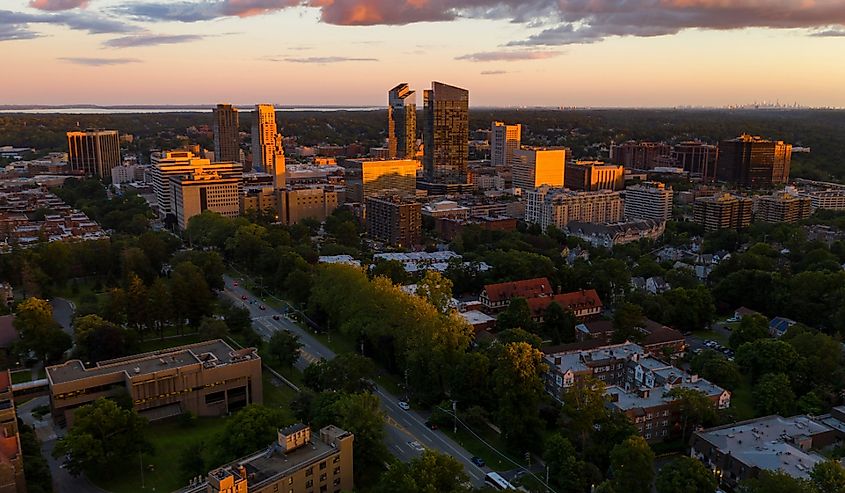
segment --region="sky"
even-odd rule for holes
[[[435,80],[470,89],[471,106],[553,106],[634,107],[721,106],[767,101],[814,106],[845,107],[845,0],[1,0],[0,5],[0,104],[208,104],[212,103],[306,105],[386,105],[387,91],[400,82],[410,83],[422,105],[422,91]]]

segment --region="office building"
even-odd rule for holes
[[[90,176],[94,176],[106,182],[111,182],[111,169],[122,164],[118,132],[114,130],[86,130],[84,131],[73,131],[67,132],[68,146],[68,163],[72,171],[78,171]]]
[[[7,370],[2,370],[0,374],[0,493],[27,493],[24,465],[17,420],[16,409],[13,397],[11,373]]]
[[[526,209],[525,220],[530,223],[537,224],[545,231],[548,226],[553,225],[562,230],[571,221],[602,224],[621,222],[623,215],[623,201],[620,193],[607,190],[595,192],[576,192],[568,190],[541,187],[536,190],[526,193]]]
[[[671,153],[671,146],[664,143],[630,141],[617,145],[611,145],[611,160],[614,164],[621,165],[629,169],[651,169],[657,166],[661,166],[663,162],[663,158],[668,157]]]
[[[239,129],[239,117],[237,108],[229,104],[218,104],[213,111],[213,128],[214,150],[214,157],[216,161],[241,162],[240,136]]]
[[[509,125],[498,121],[494,121],[491,126],[490,139],[491,166],[505,166],[510,164],[513,158],[513,154],[515,150],[520,149],[521,143],[521,124]]]
[[[620,165],[609,164],[599,161],[575,161],[577,162],[567,164],[565,170],[565,187],[573,190],[588,191],[611,190],[622,190],[624,187],[624,168]]]
[[[720,180],[751,188],[766,187],[786,183],[789,179],[792,146],[781,141],[774,141],[766,140],[758,136],[744,134],[736,138],[719,142],[719,146],[716,177]]]
[[[366,229],[369,237],[399,247],[412,247],[421,243],[421,230],[422,226],[421,211],[421,204],[414,201],[404,200],[399,197],[366,197]]]
[[[278,197],[280,207],[279,220],[284,224],[291,225],[296,224],[307,218],[322,222],[345,201],[345,191],[341,188],[329,185],[317,185],[315,186],[302,186],[292,187],[286,190],[278,191]]]
[[[212,471],[204,478],[195,478],[188,487],[181,489],[176,493],[314,493],[318,492],[333,493],[348,492],[354,490],[353,451],[354,435],[337,427],[330,425],[320,429],[318,437],[312,437],[311,427],[301,424],[295,424],[278,431],[277,440],[268,447]]]
[[[645,182],[627,187],[624,193],[624,214],[626,219],[652,219],[657,221],[664,222],[671,219],[673,199],[673,191],[671,187],[667,187],[663,182]]]
[[[408,83],[401,83],[389,91],[388,96],[388,139],[387,158],[392,159],[414,159],[416,155],[416,93],[409,88]]]
[[[727,193],[721,193],[713,196],[696,198],[693,209],[694,222],[703,225],[708,232],[724,229],[743,229],[749,226],[752,218],[753,200],[749,198]]]
[[[241,181],[243,176],[243,166],[237,162],[212,162],[207,159],[199,158],[189,151],[168,151],[151,154],[151,171],[153,182],[153,187],[160,216],[166,218],[173,213],[171,205],[171,192],[170,177],[190,175],[196,172],[213,172],[225,178],[237,178],[239,185],[239,195],[242,191]]]
[[[513,187],[525,190],[531,190],[544,185],[561,189],[564,185],[564,177],[567,153],[567,149],[514,149],[511,162]]]
[[[707,182],[716,180],[716,167],[718,156],[718,147],[698,141],[681,142],[672,148],[671,157],[675,166],[681,168],[691,176],[701,178]]]
[[[240,216],[240,206],[242,182],[240,178],[223,176],[216,172],[205,170],[197,170],[190,174],[170,177],[171,199],[171,210],[176,219],[176,223],[180,230],[185,230],[191,218],[208,210],[231,218]]]
[[[282,189],[286,187],[285,166],[285,159],[283,147],[283,137],[277,130],[275,115],[275,106],[267,104],[258,104],[255,108],[255,118],[252,129],[253,170],[262,171],[272,176],[275,189]]]
[[[347,159],[343,161],[346,185],[348,190],[348,201],[363,203],[367,197],[387,194],[408,197],[416,196],[416,176],[418,165],[418,161],[408,159],[390,160]]]
[[[469,129],[469,119],[468,114],[469,94],[467,90],[433,81],[431,90],[424,90],[424,125],[423,132],[424,154],[423,166],[426,179],[431,182],[467,183],[467,173]]]
[[[812,213],[812,202],[809,197],[799,196],[793,189],[792,192],[788,191],[781,191],[768,195],[755,197],[755,209],[754,218],[756,221],[772,223],[793,223],[809,217]]]
[[[262,371],[261,360],[254,348],[234,349],[227,343],[220,339],[109,360],[87,367],[78,359],[46,368],[52,414],[57,423],[72,425],[73,410],[97,399],[128,393],[134,408],[140,415],[152,420],[162,419],[190,412],[197,416],[224,416],[251,403],[262,404]]]

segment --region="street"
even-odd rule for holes
[[[376,393],[380,398],[382,410],[386,416],[386,445],[389,451],[400,460],[406,461],[422,453],[414,442],[423,446],[449,455],[462,463],[473,483],[478,486],[482,485],[487,469],[483,470],[470,462],[472,455],[447,436],[441,432],[429,429],[425,424],[426,418],[414,410],[406,411],[399,407],[399,399],[380,386],[376,386]],[[235,279],[224,275],[225,287],[224,294],[236,303],[247,307],[252,317],[255,330],[266,340],[276,331],[286,330],[300,337],[302,348],[296,367],[302,370],[312,362],[322,359],[330,360],[335,357],[335,353],[319,341],[308,331],[302,328],[268,305],[264,311],[259,308],[262,301],[242,287],[233,285]],[[247,296],[249,300],[257,300],[255,304],[242,301],[241,296]],[[272,315],[278,315],[279,320],[274,320]]]

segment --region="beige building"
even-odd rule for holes
[[[152,153],[151,158],[151,172],[153,180],[153,189],[155,193],[160,216],[165,217],[173,213],[171,207],[171,193],[170,178],[176,176],[183,176],[190,175],[196,172],[212,172],[226,178],[237,178],[239,183],[243,177],[243,166],[236,162],[212,162],[198,157],[189,151],[167,151],[159,153]],[[239,184],[239,192],[243,189]]]
[[[577,162],[567,164],[565,171],[565,187],[574,190],[588,191],[609,190],[620,190],[624,188],[624,167],[620,165],[609,164],[599,161],[575,161]]]
[[[86,368],[79,359],[46,368],[52,414],[57,423],[71,425],[74,410],[99,398],[128,393],[138,413],[152,421],[190,412],[198,416],[222,416],[253,403],[263,403],[261,361],[254,347],[236,350],[220,339],[105,361]]]
[[[723,229],[743,229],[748,227],[751,223],[753,204],[752,199],[727,193],[722,193],[707,197],[701,197],[696,199],[693,206],[694,221],[704,226],[707,232]]]
[[[798,196],[796,193],[790,193],[787,191],[781,191],[768,195],[755,197],[755,220],[758,221],[772,223],[793,223],[809,217],[812,213],[812,203],[809,197]]]
[[[511,163],[513,186],[526,190],[531,190],[544,185],[552,187],[563,187],[567,149],[514,149]]]
[[[277,130],[275,115],[275,106],[267,104],[260,104],[255,106],[255,118],[252,129],[253,169],[265,172],[273,177],[274,187],[278,189],[286,187],[285,178],[286,166],[283,145],[283,137]]]
[[[620,222],[623,217],[623,201],[620,193],[607,190],[595,192],[576,192],[568,190],[541,187],[526,194],[526,222],[537,224],[545,231],[548,226],[553,225],[562,230],[571,221],[586,223],[606,224]]]
[[[502,166],[509,165],[513,159],[514,151],[520,149],[521,143],[521,124],[508,125],[502,122],[494,121],[491,126],[490,140],[491,166]]]
[[[626,219],[655,219],[653,220],[664,222],[671,218],[673,199],[673,191],[671,187],[667,187],[664,183],[658,182],[642,182],[644,183],[630,186],[625,189],[624,207],[624,211]]]
[[[384,160],[350,159],[344,161],[345,177],[349,201],[363,203],[367,197],[376,196],[387,194],[408,197],[414,197],[416,189],[416,177],[420,162],[410,159]]]
[[[320,185],[311,187],[298,187],[279,192],[279,198],[281,202],[280,221],[285,224],[295,224],[307,217],[322,222],[336,209],[344,202],[345,193],[342,189],[332,186]]]
[[[19,434],[17,424],[16,408],[13,400],[11,375],[7,369],[0,373],[0,493],[23,493],[27,492],[24,471],[24,466]]]
[[[241,179],[234,177],[226,177],[214,172],[202,170],[189,175],[170,177],[171,191],[171,209],[180,230],[185,230],[191,218],[207,210],[218,213],[227,217],[238,217],[240,213]]]
[[[111,182],[111,169],[122,164],[120,152],[120,142],[118,132],[114,130],[86,130],[67,132],[68,146],[68,163],[71,170],[83,172],[87,175],[94,176],[108,183]]]
[[[826,190],[803,192],[802,195],[810,198],[813,210],[819,209],[828,210],[845,210],[845,189],[837,188],[833,188]]]
[[[312,437],[311,428],[300,423],[278,431],[278,439],[268,448],[211,471],[207,477],[194,480],[191,485],[176,493],[337,493],[354,491],[353,457],[354,435],[334,426],[327,426],[321,429],[318,437]]]

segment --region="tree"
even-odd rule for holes
[[[441,313],[446,313],[452,308],[450,304],[452,297],[452,281],[447,278],[436,271],[429,270],[417,284],[416,294],[425,299],[430,303]]]
[[[810,479],[820,493],[845,493],[845,468],[838,462],[834,460],[826,460],[815,465],[810,473]]]
[[[172,301],[169,288],[166,282],[161,278],[157,278],[147,291],[148,297],[147,321],[151,324],[152,328],[158,332],[159,337],[163,337],[164,327],[172,321],[173,317]]]
[[[133,353],[137,350],[137,338],[136,334],[125,329],[96,315],[80,316],[74,322],[74,334],[76,342],[76,350],[80,358],[87,362],[94,362],[111,359]]]
[[[205,278],[197,266],[190,262],[182,262],[176,266],[171,277],[171,287],[172,305],[181,325],[185,319],[192,326],[196,327],[200,322],[203,316],[210,315],[212,306],[213,297]]]
[[[593,430],[593,425],[607,414],[606,404],[607,400],[604,383],[596,378],[592,377],[578,378],[563,394],[564,413],[568,419],[568,426],[579,439],[582,452],[586,449],[587,439]]]
[[[577,322],[575,317],[571,310],[565,310],[558,302],[551,302],[544,312],[543,320],[539,328],[543,336],[551,340],[552,344],[568,343],[575,342],[576,338],[576,332],[575,327]]]
[[[400,285],[406,284],[409,278],[407,271],[405,271],[404,264],[397,260],[380,260],[374,264],[370,271],[371,276],[374,277],[381,276],[390,279],[392,283]]]
[[[179,456],[179,469],[186,480],[201,475],[207,474],[208,470],[205,464],[204,453],[206,449],[205,445],[202,441],[198,440],[191,443],[185,448],[181,452]]]
[[[394,461],[383,474],[373,490],[376,493],[391,493],[399,491],[406,493],[468,493],[474,490],[468,484],[468,478],[461,463],[448,455],[426,449],[420,456],[414,458],[408,463]]]
[[[729,340],[729,344],[732,348],[737,349],[743,344],[747,342],[751,342],[769,337],[768,328],[768,320],[764,316],[757,314],[744,316],[737,327],[732,330]]]
[[[540,349],[544,343],[540,337],[521,328],[512,328],[499,332],[497,339],[501,344],[506,345],[510,343],[521,342],[526,342],[536,349]]]
[[[769,373],[762,376],[754,388],[753,392],[755,409],[759,415],[779,414],[785,416],[793,414],[795,407],[795,396],[792,390],[791,384],[788,376],[782,373]]]
[[[693,357],[690,363],[691,370],[695,373],[712,382],[720,386],[729,390],[733,390],[739,386],[742,382],[742,375],[737,364],[729,360],[722,354],[712,350],[707,349]]]
[[[278,429],[291,424],[280,409],[271,408],[255,404],[250,404],[229,418],[223,431],[217,436],[215,446],[210,448],[215,451],[215,464],[222,464],[260,449],[276,440]]]
[[[148,291],[141,278],[132,273],[129,278],[126,293],[126,308],[127,322],[137,330],[143,337],[143,330],[147,328],[149,324],[148,301]]]
[[[650,493],[654,476],[654,454],[645,439],[639,436],[631,436],[611,450],[611,465],[612,481],[615,490],[628,493]]]
[[[57,360],[72,344],[70,336],[63,332],[53,317],[52,307],[47,301],[36,298],[29,298],[18,305],[14,322],[14,326],[18,333],[20,340],[20,349],[24,351],[32,351],[39,360],[44,361]]]
[[[613,320],[613,326],[614,330],[613,337],[613,342],[619,343],[627,341],[639,342],[643,339],[645,335],[641,330],[644,325],[645,319],[642,309],[639,305],[628,303],[624,303],[615,310]]]
[[[774,472],[766,470],[762,470],[757,478],[741,481],[737,490],[740,493],[818,493],[811,482],[803,479],[796,478],[785,472],[779,471]]]
[[[141,417],[133,410],[122,409],[112,400],[101,398],[75,409],[73,426],[64,437],[58,440],[53,452],[54,457],[68,455],[69,459],[67,468],[74,476],[82,473],[89,474],[106,469],[121,466],[126,458],[140,452],[149,450],[150,446],[145,437],[146,419]]]
[[[497,397],[499,395],[498,420],[505,442],[514,448],[522,447],[535,442],[541,428],[539,416],[539,405],[544,392],[541,376],[546,368],[541,352],[526,342],[518,342],[505,345],[497,357],[493,378]]]
[[[533,333],[534,323],[532,316],[531,311],[527,302],[524,298],[512,298],[508,307],[498,315],[496,322],[496,326],[499,331],[516,328],[520,328]]]
[[[300,351],[303,346],[299,339],[299,337],[286,330],[281,330],[273,333],[268,343],[267,352],[269,356],[280,364],[283,368],[292,368],[299,357]]]
[[[576,450],[568,439],[557,433],[550,436],[546,441],[543,454],[543,458],[549,470],[549,481],[556,487],[565,492],[579,493],[587,491],[592,478],[587,477],[587,464],[578,458]]]
[[[317,392],[321,392],[330,390],[348,393],[353,393],[372,390],[373,385],[369,380],[375,372],[376,368],[372,360],[354,353],[344,353],[331,360],[322,360],[311,364],[302,372],[305,385]]]
[[[668,392],[668,396],[680,401],[680,408],[683,416],[682,435],[681,437],[683,441],[687,440],[687,432],[696,426],[710,423],[716,420],[716,413],[713,403],[706,394],[696,389],[677,387]]]
[[[754,382],[766,373],[781,373],[788,374],[796,369],[800,357],[793,346],[782,340],[763,339],[746,343],[739,347],[736,353],[736,362],[746,373],[750,374]]]
[[[223,316],[227,325],[232,332],[239,333],[252,328],[252,321],[250,313],[248,309],[234,304],[234,303],[229,302],[222,305],[223,309]]]
[[[227,324],[222,320],[211,317],[204,317],[198,329],[198,333],[201,338],[205,340],[218,339],[226,337],[229,331]]]
[[[712,472],[700,461],[690,457],[682,456],[666,465],[659,471],[656,480],[656,488],[658,493],[714,493],[718,487],[718,483]]]

